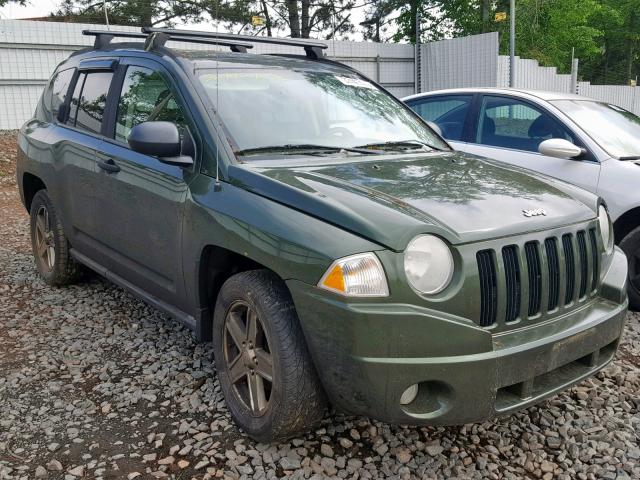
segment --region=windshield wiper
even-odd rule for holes
[[[312,151],[316,151],[328,153],[332,152],[337,153],[344,151],[353,153],[368,154],[377,154],[381,152],[374,151],[376,150],[354,147],[344,147],[310,144],[284,144],[286,145],[267,146],[251,148],[235,151],[236,155],[247,155],[274,152],[289,152]]]
[[[640,155],[634,155],[630,156],[624,156],[617,158],[622,161],[633,160],[640,160]]]
[[[398,149],[407,150],[427,147],[431,150],[436,151],[444,151],[444,149],[435,146],[423,141],[419,140],[415,140],[390,141],[387,142],[373,143],[358,146],[357,148],[369,148],[392,149]]]

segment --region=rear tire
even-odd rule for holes
[[[325,395],[310,357],[289,292],[281,280],[268,270],[255,270],[237,274],[228,279],[220,290],[214,312],[213,329],[213,348],[218,378],[228,407],[236,423],[253,439],[262,442],[286,439],[307,430],[322,418],[326,409]]]
[[[82,267],[72,259],[69,253],[69,244],[56,210],[46,190],[40,190],[34,195],[30,209],[30,220],[32,249],[35,259],[36,267],[42,279],[48,284],[54,286],[61,286],[73,283],[82,276]]]
[[[636,311],[640,311],[640,227],[637,227],[625,236],[622,240],[619,245],[626,255],[628,260],[629,279],[628,286],[629,305],[632,310]]]

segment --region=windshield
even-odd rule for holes
[[[563,100],[551,102],[567,115],[594,139],[609,155],[621,159],[633,159],[640,158],[640,117],[633,114],[619,107],[613,105],[591,101],[577,100]]]
[[[237,152],[241,154],[254,154],[272,150],[295,152],[318,149],[323,153],[329,153],[331,149],[351,148],[352,153],[361,154],[372,153],[368,151],[357,152],[355,146],[382,150],[433,149],[448,149],[447,145],[398,101],[369,82],[354,74],[261,67],[263,68],[221,68],[218,75],[215,69],[202,69],[197,72],[200,80],[233,140]]]

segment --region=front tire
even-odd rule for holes
[[[35,259],[36,267],[42,279],[48,284],[54,286],[61,286],[71,284],[78,280],[82,272],[80,265],[72,259],[69,253],[69,244],[56,210],[46,190],[40,190],[34,195],[30,208],[30,220],[32,249]]]
[[[271,272],[264,270],[256,270],[236,274],[227,280],[220,291],[215,307],[213,325],[213,349],[218,377],[228,407],[236,423],[253,439],[262,442],[286,439],[307,430],[323,417],[326,407],[325,396],[308,352],[291,297],[283,282]]]
[[[626,255],[628,260],[628,269],[629,273],[628,292],[630,308],[635,311],[640,311],[640,227],[637,227],[625,236],[622,240],[619,245]]]

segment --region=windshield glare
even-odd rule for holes
[[[447,145],[397,101],[371,83],[354,74],[271,68],[221,68],[218,75],[215,69],[198,70],[198,76],[236,145],[238,151],[277,146],[306,144],[346,148],[385,142],[422,142],[441,149],[448,149]]]
[[[633,114],[619,107],[613,105],[591,101],[577,100],[563,100],[551,102],[573,120],[587,133],[610,155],[617,158],[632,157],[640,157],[640,117]]]

